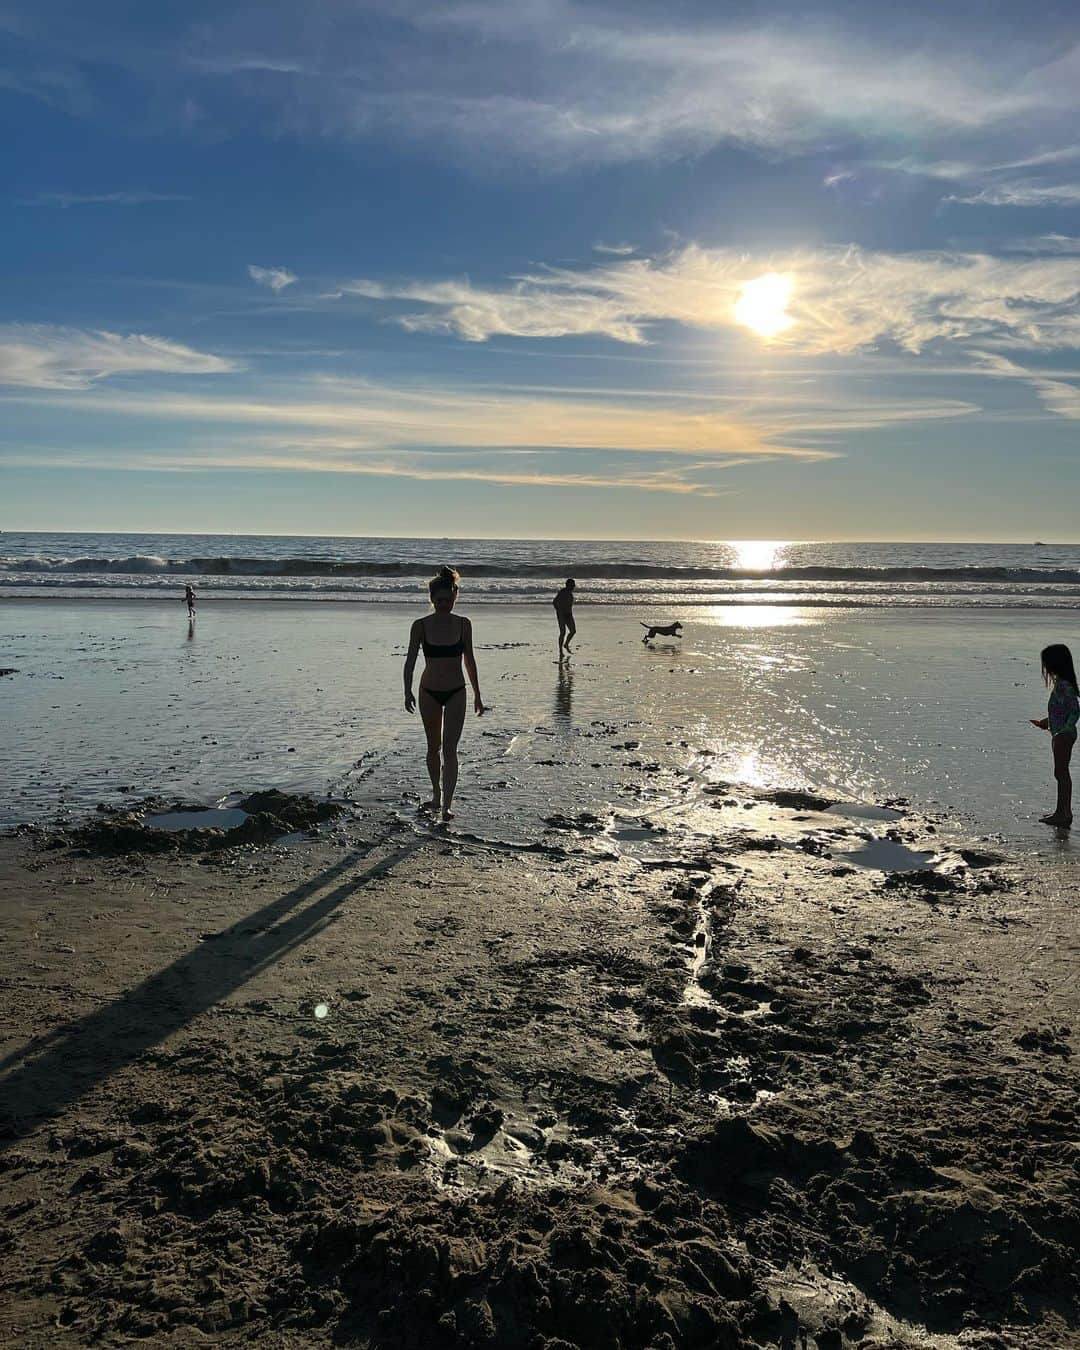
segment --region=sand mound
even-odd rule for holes
[[[251,794],[239,801],[238,806],[248,817],[233,828],[223,829],[214,827],[168,830],[156,828],[146,820],[153,813],[180,812],[204,812],[202,805],[180,802],[165,803],[157,799],[148,799],[133,809],[115,811],[99,809],[98,816],[82,824],[52,834],[47,841],[52,848],[73,845],[87,851],[90,856],[117,856],[134,853],[206,852],[248,845],[262,846],[292,832],[308,830],[341,814],[345,808],[335,802],[271,790]]]

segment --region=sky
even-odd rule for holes
[[[213,0],[165,6],[126,0],[0,0],[0,528],[472,537],[1075,540],[1080,474],[1080,16],[1072,0],[929,3],[571,3],[567,0]]]

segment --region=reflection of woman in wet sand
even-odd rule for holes
[[[1043,822],[1054,826],[1069,827],[1072,823],[1072,782],[1070,772],[1070,760],[1076,740],[1080,705],[1077,688],[1077,678],[1070,649],[1063,644],[1052,644],[1041,651],[1042,674],[1050,692],[1047,718],[1031,719],[1035,726],[1050,732],[1057,797],[1055,811],[1041,818]]]
[[[573,675],[571,670],[565,662],[560,661],[558,668],[558,677],[555,698],[555,715],[560,718],[569,719],[572,714],[572,695]]]
[[[462,672],[462,661],[473,689],[475,713],[480,717],[485,711],[479,689],[477,668],[473,652],[471,623],[467,618],[455,616],[452,612],[458,596],[458,572],[445,565],[428,585],[434,615],[413,622],[404,669],[405,707],[410,714],[418,707],[412,691],[414,669],[419,648],[423,646],[425,665],[420,681],[419,706],[427,739],[427,765],[432,786],[432,798],[423,808],[447,821],[453,817],[452,805],[458,774],[457,746],[464,723],[466,707],[466,686]]]

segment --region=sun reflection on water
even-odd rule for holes
[[[754,749],[743,754],[733,766],[731,773],[732,781],[752,787],[764,787],[771,781],[761,765],[759,752]]]
[[[821,616],[812,611],[795,607],[769,604],[728,604],[712,606],[709,615],[709,622],[721,627],[757,629],[800,626],[820,621]]]
[[[781,564],[781,555],[787,546],[787,541],[749,540],[727,541],[735,554],[734,567],[740,570],[760,572],[773,570]]]

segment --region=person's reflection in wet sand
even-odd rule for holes
[[[189,621],[187,633],[187,642],[193,642],[195,635],[195,623],[193,618],[190,618]]]
[[[572,698],[573,670],[566,662],[559,662],[557,684],[555,694],[555,717],[568,720],[572,717]]]

